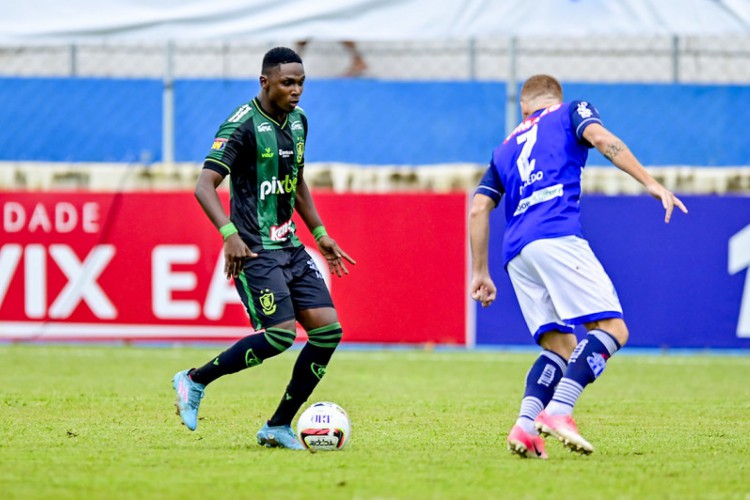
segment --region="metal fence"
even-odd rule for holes
[[[521,78],[539,72],[551,73],[563,80],[587,82],[653,82],[750,84],[750,37],[688,37],[665,36],[661,37],[615,38],[514,38],[491,40],[463,40],[384,42],[359,41],[357,46],[367,63],[366,77],[401,80],[506,80],[512,77]],[[233,40],[224,42],[112,43],[105,42],[62,45],[0,45],[0,76],[54,76],[162,78],[169,74],[176,78],[256,78],[262,56],[269,48],[279,45],[297,47],[296,42],[287,40],[267,42]],[[305,65],[309,76],[324,78],[341,76],[348,67],[351,56],[346,47],[339,43],[311,40],[304,49]]]
[[[630,38],[511,38],[505,39],[383,42],[363,41],[356,43],[367,66],[362,76],[369,79],[389,81],[469,81],[504,82],[507,90],[505,130],[518,122],[517,84],[530,75],[543,72],[555,75],[564,82],[597,83],[713,84],[750,86],[750,36],[722,37],[687,37],[663,36]],[[262,56],[269,48],[280,45],[297,47],[296,42],[288,40],[268,41],[233,40],[227,41],[148,43],[107,42],[54,45],[0,45],[0,78],[31,77],[130,79],[146,78],[163,81],[162,163],[174,164],[174,89],[172,82],[176,79],[257,79]],[[305,45],[303,56],[308,77],[325,79],[342,77],[353,60],[350,51],[341,43],[313,40]],[[24,103],[31,115],[47,113],[43,95],[38,100]],[[392,176],[400,182],[405,178],[420,178],[423,174]],[[106,106],[123,107],[128,103],[109,102]],[[742,176],[734,185],[750,185]],[[328,170],[323,177],[334,179],[338,176]],[[3,174],[4,179],[17,179],[18,174]],[[358,181],[349,179],[345,185],[361,185]],[[652,102],[653,111],[658,113],[659,102]],[[476,178],[476,171],[467,176],[471,182]]]

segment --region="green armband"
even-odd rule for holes
[[[328,235],[324,226],[323,227],[322,225],[317,227],[312,230],[312,234],[316,242],[323,237]]]
[[[224,240],[225,240],[230,236],[234,234],[238,233],[238,231],[235,225],[231,222],[230,222],[220,228],[219,230]]]

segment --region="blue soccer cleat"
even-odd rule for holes
[[[305,449],[298,439],[292,428],[288,425],[270,427],[267,422],[257,434],[258,443],[267,447],[277,447],[295,450],[303,450]]]
[[[188,375],[188,370],[184,370],[175,374],[172,381],[176,394],[176,398],[175,405],[177,409],[177,413],[181,418],[185,426],[192,431],[196,430],[198,417],[198,411],[201,400],[204,396],[205,385],[201,384],[192,381]]]

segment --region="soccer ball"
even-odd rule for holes
[[[350,438],[350,421],[346,411],[336,404],[331,402],[317,402],[310,406],[301,414],[297,424],[298,435],[302,444],[311,451],[322,451],[339,450],[343,448]]]

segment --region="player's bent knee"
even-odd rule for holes
[[[312,345],[325,348],[335,349],[341,341],[343,332],[340,323],[336,322],[317,328],[308,331],[308,342]]]
[[[321,308],[305,309],[297,312],[297,319],[307,332],[308,331],[338,322],[338,316],[334,307],[321,307]]]
[[[279,326],[270,327],[266,328],[264,335],[267,341],[280,352],[283,352],[292,346],[296,338],[296,329],[293,323],[291,329],[286,323]],[[283,328],[284,325],[288,328]]]
[[[570,357],[577,344],[577,339],[573,333],[565,333],[557,331],[550,331],[543,334],[539,341],[539,344],[542,348],[553,352],[568,360]]]
[[[611,318],[609,319],[599,320],[595,322],[585,324],[586,330],[598,329],[606,332],[617,340],[621,347],[625,345],[629,338],[629,331],[623,319],[619,318]]]

